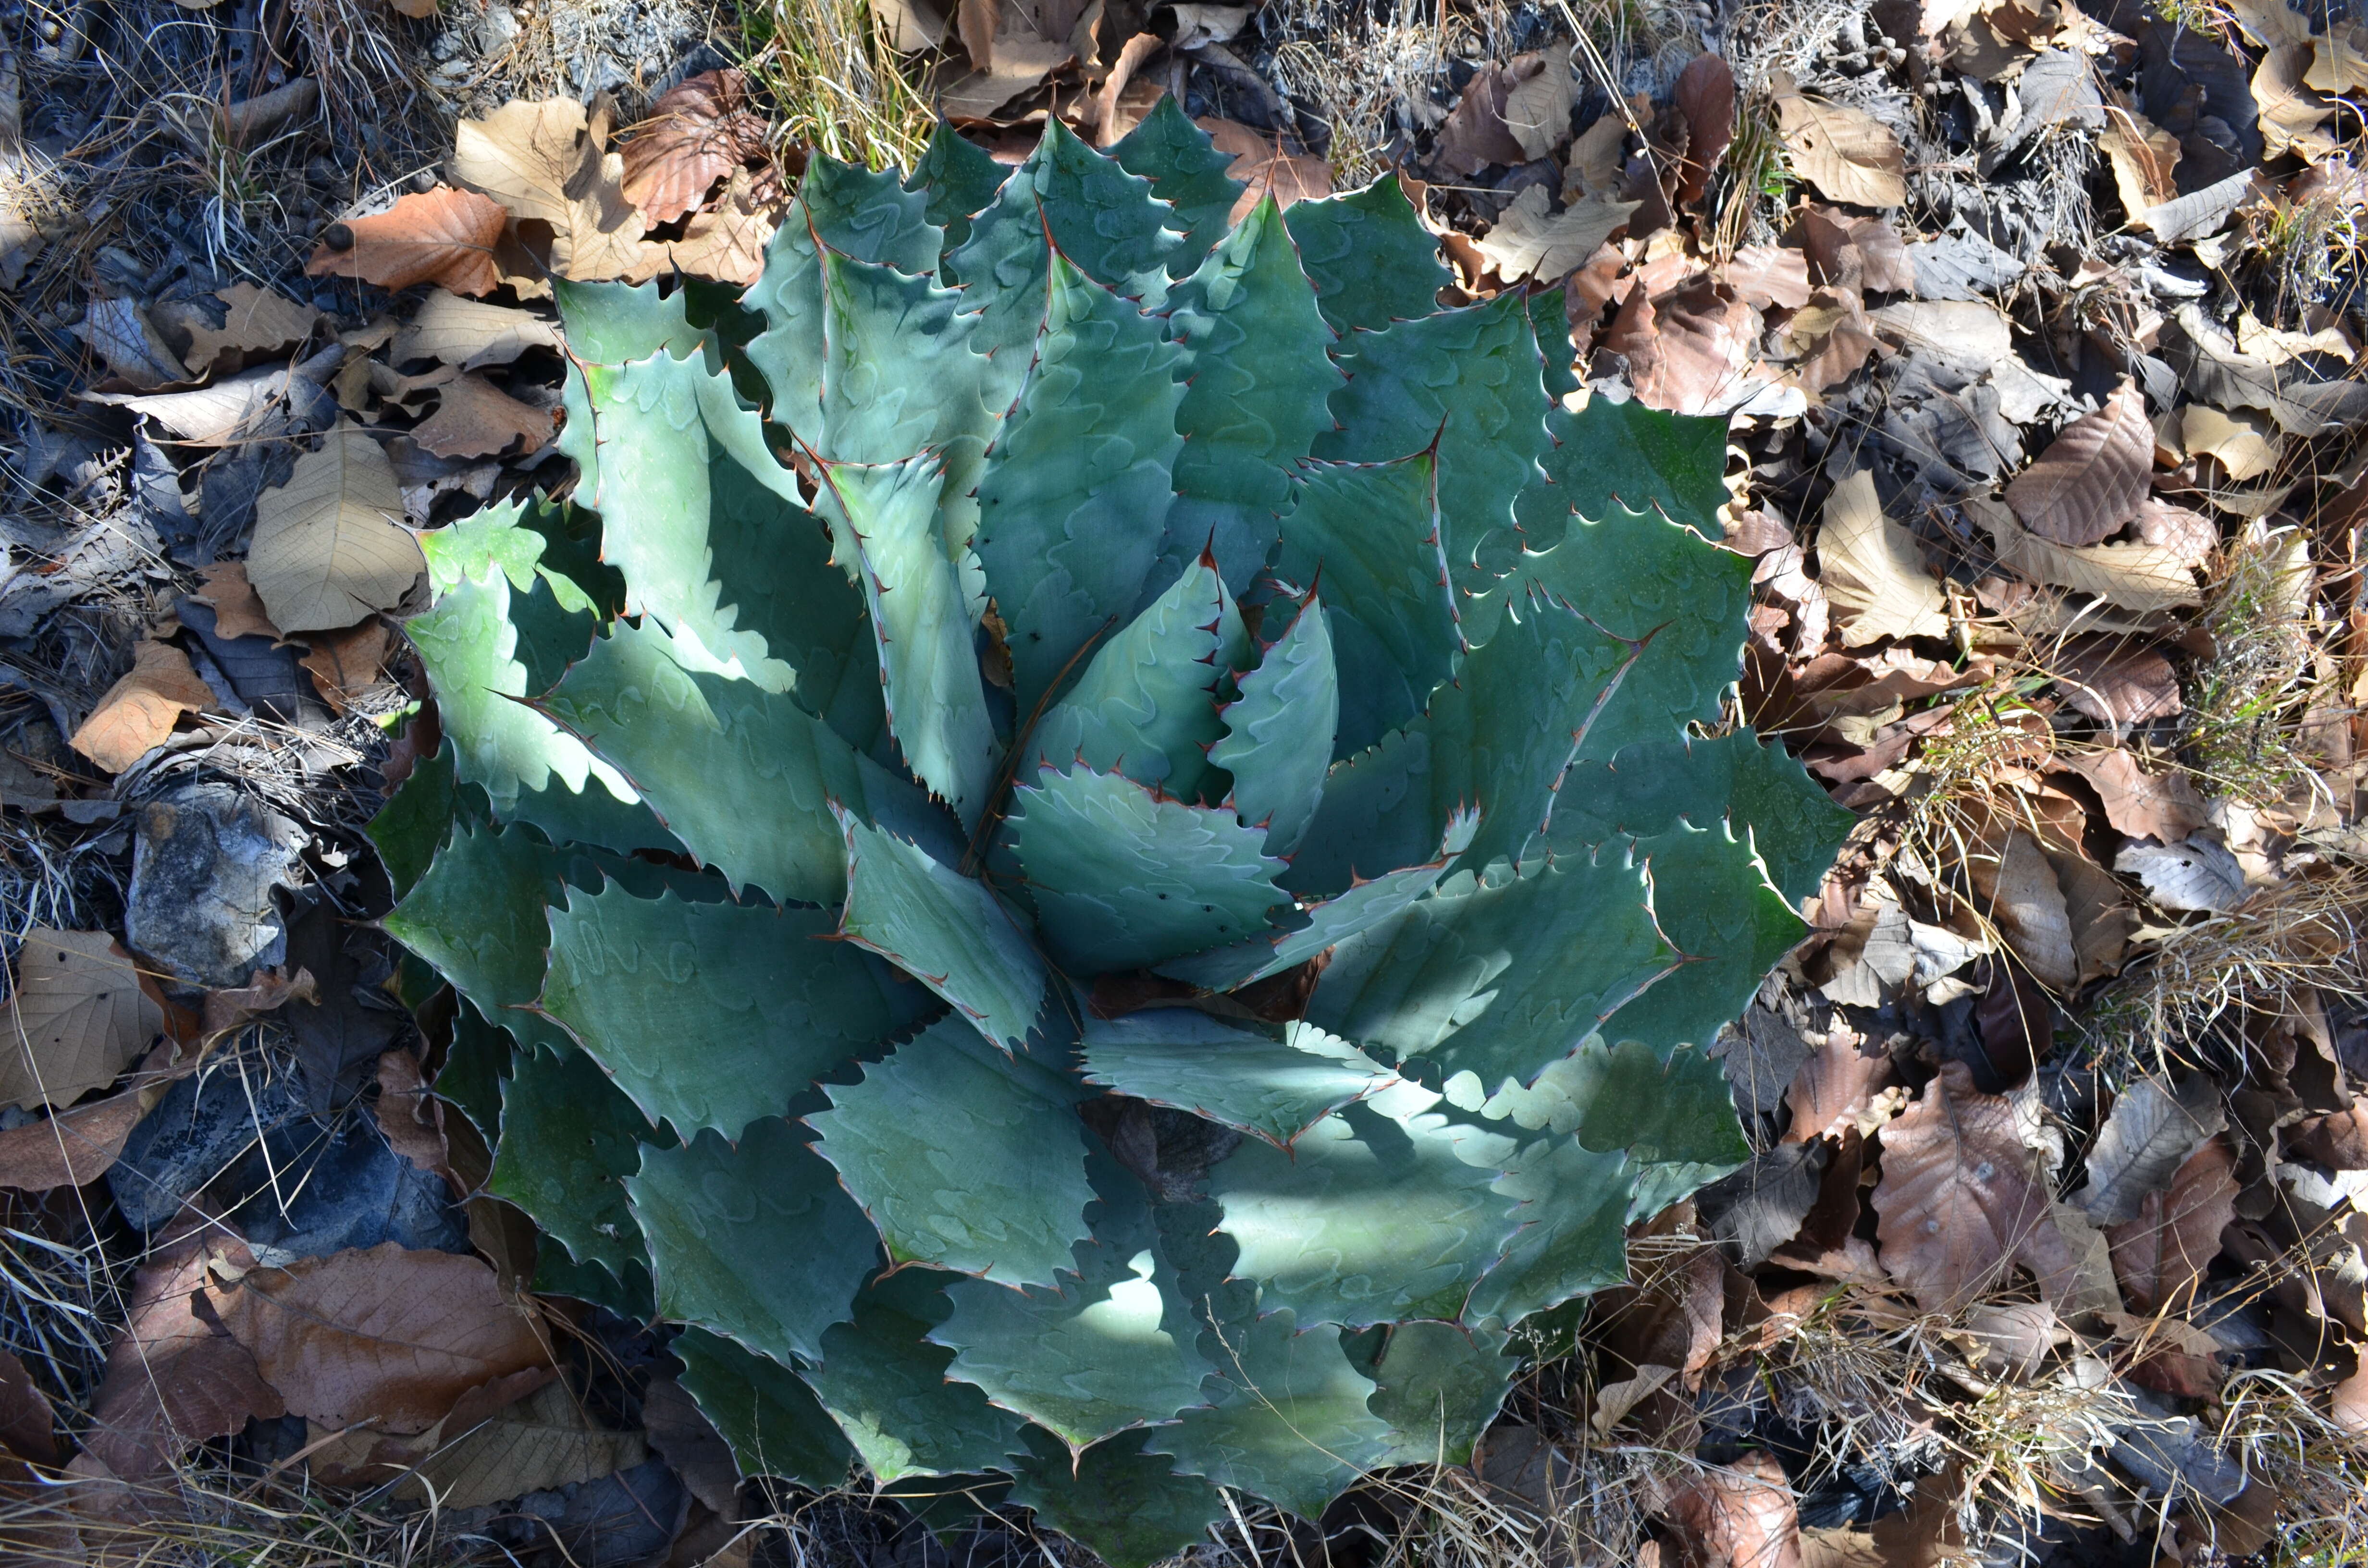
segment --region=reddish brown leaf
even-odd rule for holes
[[[2168,1190],[2147,1194],[2136,1220],[2107,1230],[2116,1273],[2134,1308],[2141,1312],[2184,1312],[2209,1265],[2221,1250],[2221,1233],[2235,1218],[2235,1156],[2225,1138],[2214,1138],[2182,1165]]]
[[[645,127],[623,147],[623,193],[653,224],[672,222],[701,205],[714,183],[767,149],[765,119],[748,109],[744,73],[735,68],[703,73],[682,81],[652,106]]]
[[[2150,837],[2163,844],[2180,843],[2204,823],[2205,806],[2185,773],[2149,774],[2144,770],[2134,754],[2116,748],[2093,754],[2063,756],[2062,761],[2095,787],[2112,827],[2133,837]]]
[[[394,1050],[381,1054],[377,1071],[379,1096],[374,1107],[376,1118],[391,1149],[420,1169],[454,1181],[441,1113],[442,1102],[426,1087],[417,1059],[407,1051]]]
[[[1231,221],[1238,222],[1270,191],[1280,207],[1330,195],[1331,186],[1328,165],[1321,159],[1287,153],[1279,142],[1243,124],[1213,117],[1203,117],[1196,122],[1211,135],[1215,150],[1234,157],[1227,174],[1247,185],[1232,210]]]
[[[2178,562],[2189,565],[2200,564],[2219,546],[2219,526],[2206,515],[2149,496],[2140,506],[2130,525],[2141,542],[2170,553]]]
[[[238,1432],[253,1416],[275,1417],[286,1412],[279,1393],[265,1380],[249,1351],[199,1311],[211,1263],[219,1260],[233,1270],[252,1267],[252,1256],[235,1235],[207,1222],[205,1229],[165,1247],[136,1276],[127,1322],[110,1348],[85,1442],[85,1450],[116,1476],[132,1483],[162,1474],[192,1442]]]
[[[233,1288],[213,1293],[218,1320],[243,1344],[293,1411],[329,1426],[368,1419],[395,1433],[421,1431],[444,1416],[464,1392],[495,1379],[548,1363],[549,1356],[529,1305],[501,1291],[492,1267],[476,1258],[434,1251],[412,1251],[392,1243],[252,1271]]]
[[[54,1415],[48,1400],[32,1381],[22,1363],[11,1353],[0,1349],[0,1449],[26,1460],[44,1464],[53,1464],[57,1458]]]
[[[430,191],[403,195],[387,212],[331,225],[307,266],[307,275],[355,278],[392,290],[430,281],[456,293],[479,296],[492,292],[502,281],[493,256],[508,214],[499,203],[474,192],[439,187]]]
[[[2166,657],[2151,648],[2128,646],[2115,638],[2083,637],[2072,639],[2053,662],[2064,699],[2077,710],[2105,723],[2124,726],[2181,712],[2181,696],[2176,671]]]
[[[199,570],[205,586],[191,597],[213,607],[216,618],[215,633],[225,640],[257,634],[278,640],[281,633],[269,619],[248,578],[245,561],[217,562]]]
[[[1821,1136],[1836,1136],[1867,1108],[1873,1096],[1892,1080],[1892,1061],[1886,1052],[1863,1053],[1860,1038],[1839,1023],[1828,1032],[1827,1042],[1804,1062],[1785,1096],[1792,1117],[1785,1142],[1804,1142]]]
[[[1492,165],[1517,165],[1527,161],[1527,153],[1507,121],[1508,98],[1519,79],[1514,68],[1490,63],[1474,76],[1439,131],[1433,159],[1442,172],[1465,178]],[[1543,69],[1543,60],[1531,56],[1524,74],[1533,74]]]
[[[2110,396],[2104,407],[2068,425],[2031,466],[2006,486],[2006,500],[2026,528],[2047,541],[2076,548],[2096,544],[2123,528],[2146,499],[2155,448],[2154,430],[2136,384],[2126,381]]]
[[[393,643],[392,634],[383,621],[374,617],[347,631],[306,634],[311,649],[299,663],[312,676],[316,689],[332,709],[341,714],[348,712],[360,697],[388,684],[386,663]]]
[[[2334,1170],[2344,1171],[2368,1170],[2368,1098],[2357,1100],[2350,1109],[2305,1119],[2284,1131],[2285,1150]]]
[[[1736,114],[1736,84],[1732,69],[1722,56],[1705,52],[1690,61],[1679,74],[1674,86],[1675,101],[1687,124],[1689,145],[1680,171],[1677,199],[1681,204],[1696,201],[1703,195],[1710,174],[1716,167],[1733,135]]]
[[[435,388],[439,401],[435,412],[411,432],[420,447],[438,456],[449,458],[482,458],[504,453],[515,447],[517,456],[533,452],[552,437],[553,415],[509,396],[481,376],[472,372],[462,374]]]
[[[2017,1131],[2015,1108],[2005,1097],[1978,1093],[1964,1062],[1945,1062],[1918,1101],[1884,1128],[1880,1179],[1873,1194],[1883,1266],[1930,1312],[1955,1312],[2000,1284],[2017,1263],[2030,1269],[2052,1300],[2069,1289],[2077,1260],[2050,1214],[2050,1195]]]
[[[983,74],[993,69],[994,43],[1000,28],[1003,7],[1000,0],[957,0],[956,30],[974,69]]]
[[[1795,310],[1808,303],[1812,291],[1806,259],[1801,251],[1767,245],[1749,245],[1739,248],[1719,272],[1725,282],[1741,298],[1762,310],[1776,306]]]
[[[79,1187],[97,1178],[115,1164],[134,1128],[154,1105],[156,1096],[135,1089],[0,1132],[0,1187],[41,1191],[67,1186]]]
[[[1605,348],[1626,355],[1637,397],[1649,407],[1695,415],[1713,406],[1722,407],[1756,358],[1759,317],[1746,301],[1725,296],[1706,275],[1656,300],[1648,300],[1641,288],[1632,294],[1604,341]]]
[[[73,748],[109,773],[120,773],[170,736],[181,713],[199,711],[215,702],[211,690],[178,647],[150,639],[135,647],[133,667],[109,688],[71,740]]]
[[[1800,1568],[1803,1560],[1795,1499],[1781,1464],[1766,1451],[1754,1449],[1730,1465],[1708,1467],[1675,1488],[1662,1513],[1673,1528],[1667,1544],[1675,1545],[1674,1562],[1685,1568]]]
[[[2363,1360],[2361,1369],[2337,1385],[2332,1395],[2330,1414],[2336,1425],[2345,1432],[2356,1435],[2368,1435],[2368,1360]]]

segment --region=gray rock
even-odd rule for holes
[[[285,952],[285,925],[273,890],[295,884],[308,835],[296,824],[229,784],[199,782],[168,790],[142,807],[127,916],[126,937],[132,949],[183,982],[214,987],[244,986],[256,969],[276,965]]]

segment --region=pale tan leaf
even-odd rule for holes
[[[2259,108],[2259,121],[2266,155],[2273,158],[2291,152],[2313,163],[2335,153],[2338,144],[2327,134],[2326,124],[2337,107],[2305,84],[2315,61],[2315,45],[2305,41],[2282,44],[2268,49],[2251,78],[2251,94]]]
[[[1871,472],[1861,471],[1836,483],[1826,503],[1816,545],[1820,582],[1829,601],[1846,617],[1842,639],[1848,646],[1862,646],[1884,637],[1944,636],[1950,631],[1943,594],[1926,568],[1913,535],[1883,515]]]
[[[1801,250],[1761,244],[1741,246],[1719,271],[1720,278],[1743,299],[1759,308],[1782,307],[1797,311],[1809,303],[1813,290],[1805,255]],[[1797,340],[1804,335],[1797,317],[1787,326]]]
[[[323,399],[315,384],[300,371],[318,369],[281,365],[256,368],[203,387],[179,392],[143,393],[88,392],[82,395],[88,401],[126,407],[151,417],[191,445],[208,447],[230,446],[286,430],[291,414],[310,414]]]
[[[916,53],[940,47],[945,40],[948,24],[944,14],[925,0],[878,0],[874,13],[883,20],[894,48],[901,53]]]
[[[2018,1262],[2031,1270],[2051,1301],[2060,1301],[2077,1271],[2077,1258],[2054,1221],[2047,1187],[2018,1130],[2016,1108],[2006,1097],[1979,1094],[1962,1061],[1946,1061],[1916,1103],[1884,1128],[1881,1177],[1873,1194],[1883,1267],[1930,1312],[1955,1312],[2002,1283]]]
[[[1590,1423],[1599,1437],[1606,1437],[1640,1404],[1679,1375],[1675,1368],[1650,1364],[1638,1368],[1634,1377],[1604,1383],[1596,1392],[1595,1408]]]
[[[2356,95],[2368,91],[2368,26],[2356,21],[2332,23],[2327,35],[2315,40],[2315,56],[2303,79],[2307,86],[2328,95]]]
[[[653,224],[670,222],[700,207],[715,182],[766,151],[766,121],[748,108],[745,74],[734,68],[689,76],[654,103],[643,129],[626,144],[622,153],[622,192]]]
[[[2058,993],[2071,991],[2078,979],[2078,964],[2065,898],[2053,869],[2034,838],[2016,829],[1995,852],[1969,856],[1966,865],[1983,914],[1996,925],[2035,979]]]
[[[309,636],[310,650],[299,663],[311,676],[317,691],[334,710],[341,714],[350,711],[359,699],[387,685],[386,661],[392,646],[392,635],[384,622],[374,617],[351,630],[315,633]]]
[[[369,1419],[395,1433],[424,1430],[449,1414],[463,1393],[493,1380],[549,1364],[549,1354],[529,1303],[502,1292],[490,1266],[472,1256],[386,1244],[296,1260],[284,1268],[258,1268],[212,1296],[219,1322],[244,1345],[294,1413],[333,1426]]]
[[[87,305],[84,321],[71,329],[105,362],[113,375],[133,387],[144,391],[184,380],[183,367],[137,302],[127,299],[94,299]]]
[[[1898,207],[1906,201],[1904,151],[1895,133],[1863,111],[1808,97],[1797,91],[1790,77],[1777,72],[1770,79],[1782,137],[1793,172],[1830,199],[1879,208]]]
[[[120,773],[170,736],[181,713],[199,711],[214,703],[214,696],[180,648],[151,640],[135,647],[133,667],[108,690],[69,742],[73,748],[109,773]]]
[[[71,932],[36,926],[24,937],[7,1021],[9,1041],[0,1055],[0,1098],[26,1109],[70,1105],[84,1093],[113,1082],[165,1028],[164,1010],[143,987],[132,957],[106,932]]]
[[[2310,40],[2315,27],[2312,18],[2291,8],[2283,0],[2230,0],[2226,10],[2255,42],[2271,47]]]
[[[271,623],[248,579],[245,561],[217,562],[199,570],[204,587],[191,597],[211,607],[215,612],[217,635],[228,640],[257,634],[278,640],[279,630]]]
[[[1625,142],[1629,129],[1626,119],[1617,113],[1608,113],[1596,119],[1574,141],[1565,164],[1565,199],[1581,195],[1611,196],[1620,187]]]
[[[2134,225],[2144,226],[2149,211],[2179,196],[2173,172],[2182,153],[2176,136],[2158,129],[2135,110],[2116,106],[2107,106],[2108,126],[2099,138],[2099,147],[2110,160],[2124,212]]]
[[[591,1481],[643,1462],[648,1452],[642,1434],[604,1430],[586,1416],[563,1381],[555,1381],[437,1449],[395,1488],[395,1496],[424,1503],[431,1490],[439,1506],[450,1508],[476,1507],[539,1491]]]
[[[1507,94],[1504,122],[1528,159],[1543,158],[1569,134],[1569,116],[1577,102],[1578,85],[1571,67],[1572,46],[1565,42],[1543,51],[1541,69],[1513,85]]]
[[[503,282],[494,256],[507,217],[502,206],[474,192],[439,187],[427,192],[405,194],[386,212],[333,224],[307,264],[306,275],[356,278],[393,290],[427,281],[462,294],[484,295]]]
[[[496,201],[516,219],[547,222],[552,233],[552,271],[579,282],[625,278],[643,256],[643,217],[622,191],[624,163],[620,154],[604,152],[604,127],[592,125],[582,104],[569,98],[508,102],[483,119],[461,119],[455,132],[454,178]]]
[[[2125,845],[2115,856],[2114,869],[2138,878],[2151,900],[2165,909],[2190,912],[2221,912],[2235,909],[2245,902],[2248,892],[2243,866],[2226,846],[2192,834],[2188,838],[2166,845],[2135,844]]]
[[[2189,564],[2179,551],[2148,544],[2107,544],[2075,551],[2024,530],[2009,506],[1984,496],[1966,499],[1964,506],[1988,528],[1998,562],[2029,581],[2089,594],[2134,613],[2143,615],[2203,602]]]
[[[1237,198],[1229,220],[1236,223],[1270,192],[1280,207],[1286,208],[1300,200],[1319,199],[1331,193],[1329,168],[1321,159],[1285,152],[1279,141],[1239,122],[1214,117],[1202,117],[1195,122],[1211,136],[1214,149],[1234,158],[1226,173],[1247,187]]]
[[[1869,316],[1879,335],[1929,353],[1970,375],[1985,374],[2012,353],[2010,324],[1998,308],[1984,300],[1964,301],[1910,301],[1880,307]]]
[[[396,363],[431,358],[464,370],[511,363],[531,347],[561,348],[564,342],[558,324],[524,310],[468,300],[438,289],[423,300],[415,317],[395,335],[393,358]]]
[[[991,64],[951,84],[940,96],[940,107],[949,116],[968,119],[987,119],[1011,99],[1032,90],[1076,57],[1067,41],[1045,41],[1031,35],[1005,33],[995,40]]]
[[[2226,1127],[2226,1119],[2216,1085],[2207,1074],[2196,1074],[2174,1090],[2153,1077],[2141,1077],[2126,1085],[2116,1098],[2084,1160],[2089,1181],[2078,1199],[2092,1221],[2100,1225],[2123,1225],[2137,1218],[2146,1197],[2167,1189],[2186,1162]]]
[[[2206,515],[2149,496],[2131,521],[2131,528],[2142,543],[2166,551],[2178,562],[2190,566],[2202,564],[2219,547],[2220,536],[2218,525]]]
[[[1543,186],[1530,186],[1518,194],[1487,233],[1475,243],[1508,286],[1533,277],[1546,283],[1556,282],[1583,264],[1626,220],[1638,204],[1588,197],[1558,215],[1548,213],[1549,195]]]
[[[996,44],[1001,27],[1003,6],[1000,0],[958,0],[956,13],[956,29],[962,46],[975,70],[984,73],[992,71],[995,64]]]
[[[225,357],[251,358],[289,350],[305,343],[321,319],[317,310],[246,281],[239,281],[217,296],[226,307],[223,324],[218,328],[199,320],[191,325],[191,347],[185,358],[193,374],[202,376],[217,371]]]
[[[400,602],[426,567],[419,545],[400,520],[404,514],[392,465],[374,439],[347,424],[331,431],[322,449],[301,457],[287,485],[264,492],[257,500],[256,530],[247,562],[249,579],[274,623],[285,633],[347,627]]]
[[[2180,1165],[2167,1188],[2146,1193],[2134,1221],[2108,1228],[2114,1267],[2132,1307],[2144,1313],[2183,1312],[2221,1246],[2221,1233],[2236,1217],[2235,1155],[2223,1137],[2209,1138]]]
[[[2191,403],[2180,411],[2180,437],[2189,456],[2210,456],[2221,464],[2230,481],[2242,483],[2270,472],[2276,465],[2283,438],[2270,421],[2251,413],[2227,413],[2203,403]]]
[[[410,433],[423,449],[446,458],[482,458],[510,452],[521,455],[535,451],[549,441],[554,433],[553,415],[514,399],[474,372],[460,375],[438,387],[438,402],[435,413]]]
[[[2144,397],[2133,381],[2123,381],[2099,411],[2072,422],[2006,490],[2007,501],[2028,529],[2046,541],[2075,548],[2092,545],[2123,528],[2146,497],[2155,448],[2153,426],[2146,413]]]

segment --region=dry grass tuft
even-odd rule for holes
[[[842,161],[879,168],[917,162],[936,121],[928,77],[914,77],[911,63],[895,51],[888,16],[866,0],[758,0],[743,7],[741,24],[748,51],[744,68],[774,100],[773,130],[777,146],[806,145]]]

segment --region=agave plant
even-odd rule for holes
[[[1623,1228],[1747,1157],[1712,1040],[1788,945],[1846,821],[1781,750],[1715,726],[1743,642],[1749,563],[1704,541],[1723,492],[1724,427],[1597,400],[1577,410],[1559,294],[1440,308],[1437,249],[1395,183],[1227,221],[1242,187],[1171,101],[1105,156],[1059,127],[1009,172],[943,130],[909,181],[816,160],[746,299],[562,284],[572,500],[498,506],[425,538],[437,597],[411,624],[446,736],[374,828],[404,896],[386,926],[461,999],[441,1085],[495,1146],[491,1186],[542,1228],[541,1286],[677,1324],[685,1381],[751,1473],[1028,1508],[1123,1566],[1154,1560],[1220,1518],[1227,1487],[1311,1517],[1365,1470],[1465,1455],[1518,1369],[1521,1327],[1623,1276]]]

